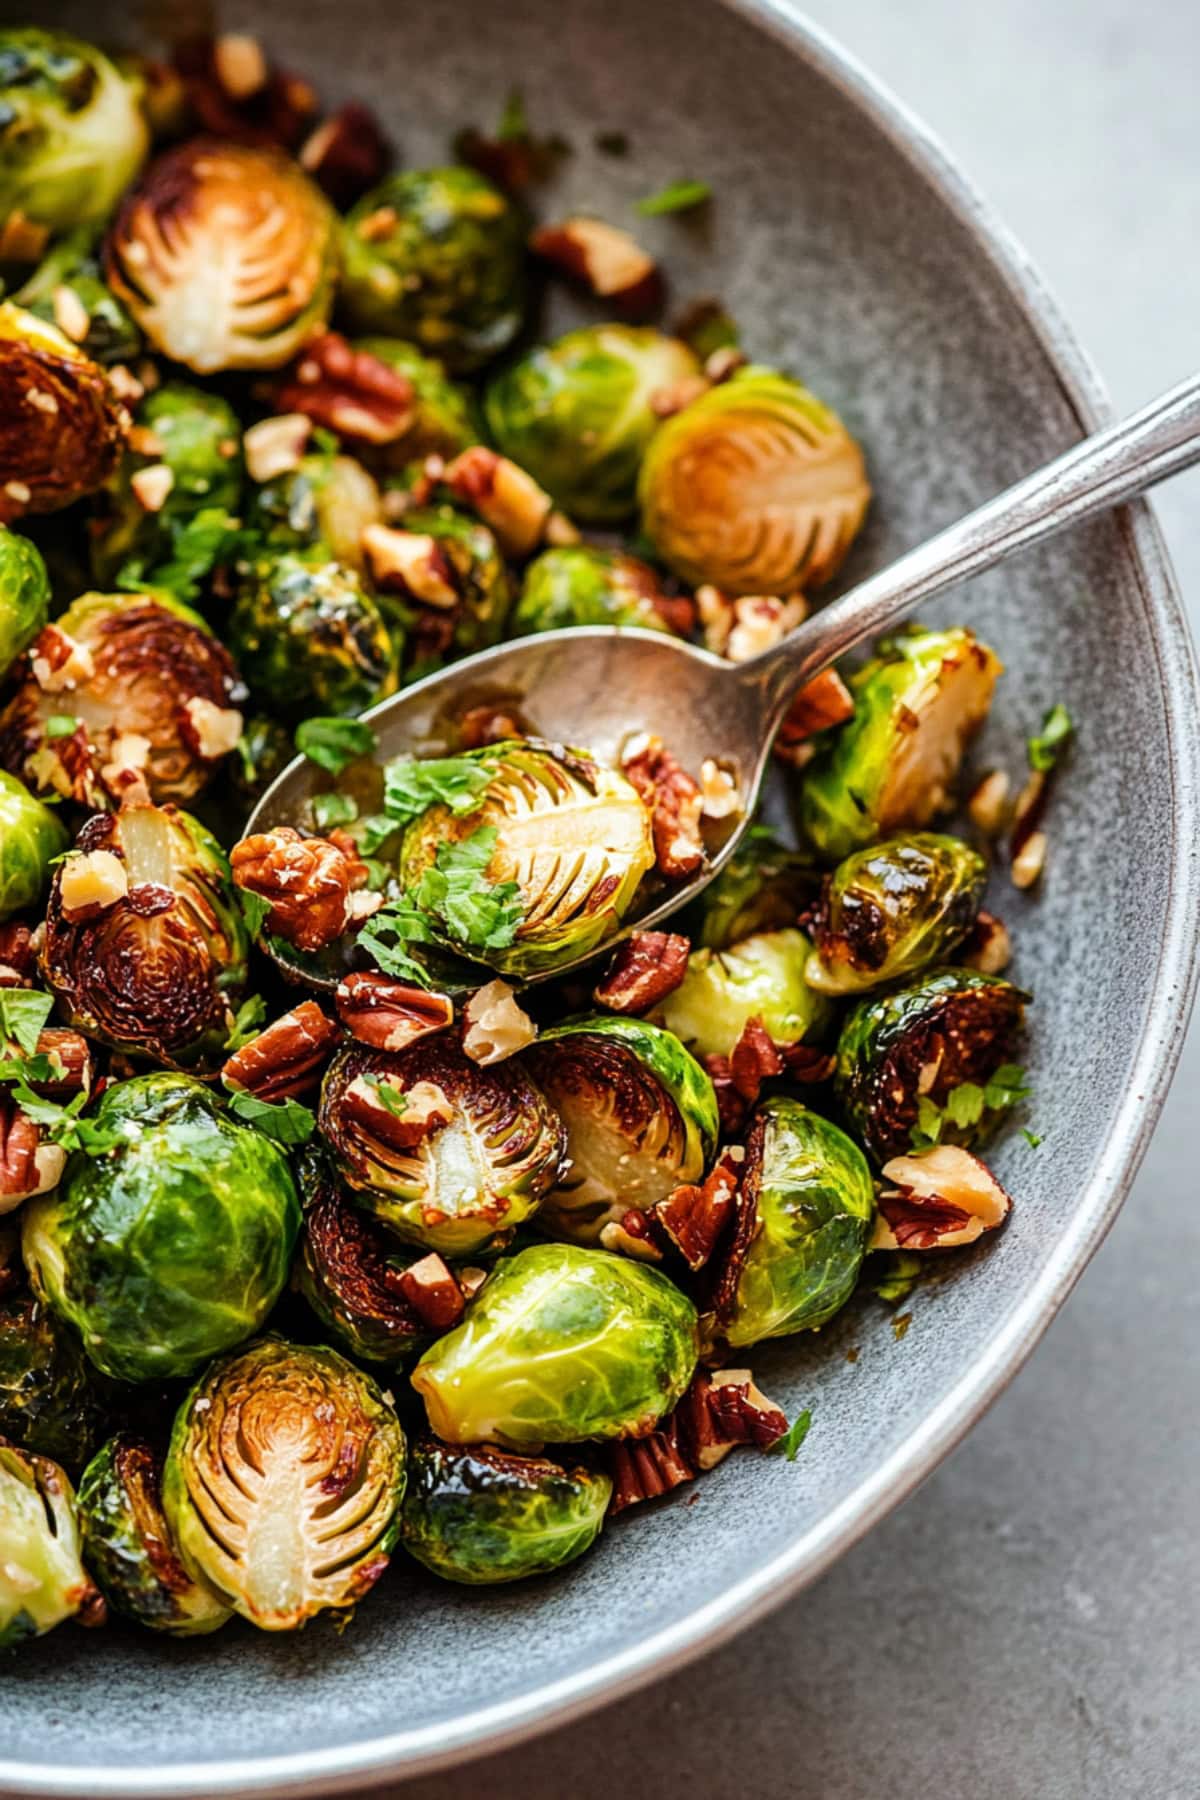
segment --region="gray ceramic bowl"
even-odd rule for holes
[[[1046,1326],[1107,1229],[1145,1146],[1172,1069],[1188,1009],[1196,912],[1197,700],[1188,642],[1152,518],[1137,506],[981,580],[941,613],[967,616],[998,646],[1009,668],[984,753],[1019,768],[1023,737],[1051,701],[1065,700],[1079,723],[1079,746],[1053,811],[1050,871],[1036,899],[1003,894],[1024,980],[1036,991],[1032,1122],[1045,1140],[1036,1154],[1015,1133],[997,1159],[1016,1206],[1004,1237],[914,1297],[903,1342],[879,1303],[855,1303],[821,1335],[755,1354],[761,1381],[790,1408],[812,1405],[814,1428],[796,1464],[737,1456],[678,1502],[618,1523],[589,1559],[560,1578],[504,1592],[455,1591],[398,1565],[342,1638],[320,1624],[298,1637],[270,1639],[238,1626],[192,1645],[61,1630],[0,1671],[0,1788],[51,1795],[306,1793],[434,1766],[504,1743],[631,1688],[741,1628],[815,1576],[926,1476],[1010,1378]],[[561,129],[578,146],[563,181],[563,200],[620,218],[629,200],[677,176],[710,178],[718,196],[710,220],[646,222],[682,296],[719,290],[742,323],[754,352],[798,371],[840,410],[867,445],[878,498],[850,576],[870,569],[1066,446],[1106,413],[1098,386],[1023,258],[917,125],[819,35],[769,0],[544,0],[459,0],[449,9],[390,0],[328,0],[325,6],[246,0],[227,14],[336,96],[358,94],[379,107],[411,161],[438,158],[460,122],[491,119],[510,86],[522,84],[538,129]],[[125,7],[84,0],[52,11],[88,34],[122,36]],[[607,161],[590,148],[595,128],[628,132],[635,155]]]

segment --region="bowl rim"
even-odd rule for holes
[[[311,1796],[439,1770],[506,1748],[593,1711],[707,1653],[787,1600],[825,1571],[932,1473],[1019,1370],[1069,1294],[1121,1207],[1152,1135],[1181,1051],[1197,986],[1200,890],[1193,844],[1200,840],[1200,736],[1186,726],[1200,714],[1200,679],[1188,624],[1157,522],[1144,500],[1116,512],[1150,617],[1169,742],[1174,825],[1163,941],[1146,1012],[1147,1023],[1124,1099],[1097,1172],[1048,1264],[980,1356],[909,1438],[826,1515],[772,1559],[687,1616],[575,1673],[511,1699],[474,1709],[455,1719],[325,1750],[159,1766],[106,1767],[0,1761],[0,1793],[78,1800],[256,1795]],[[854,103],[968,230],[1044,350],[1082,432],[1094,431],[1113,416],[1105,388],[1026,251],[958,167],[938,137],[851,53],[788,0],[719,0],[772,36]]]

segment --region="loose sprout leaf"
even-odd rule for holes
[[[282,1145],[299,1145],[307,1142],[314,1130],[316,1121],[313,1111],[290,1097],[279,1103],[263,1101],[246,1090],[233,1088],[228,1090],[228,1106],[232,1114]]]
[[[944,1109],[945,1114],[956,1127],[965,1128],[976,1124],[982,1116],[985,1108],[985,1090],[975,1083],[965,1082],[959,1084],[948,1094]]]
[[[455,757],[423,760],[406,758],[396,759],[385,767],[384,812],[395,822],[404,822],[420,815],[437,803],[445,804],[453,814],[462,814],[470,810],[479,794],[490,782],[493,773],[486,763]]]
[[[67,714],[56,714],[51,716],[46,720],[44,735],[49,741],[73,736],[81,721],[76,716]]]
[[[0,1033],[6,1041],[13,1040],[28,1057],[36,1052],[39,1035],[53,1007],[53,997],[46,993],[22,989],[0,989]]]
[[[436,941],[428,917],[406,896],[382,907],[371,916],[358,934],[357,946],[371,956],[383,972],[426,988],[431,986],[429,975],[419,962],[407,954],[407,944],[431,944]]]
[[[811,1409],[805,1408],[796,1418],[786,1432],[768,1446],[768,1454],[781,1455],[790,1462],[796,1460],[797,1454],[809,1431],[812,1421]]]
[[[257,938],[261,932],[264,922],[271,910],[270,902],[250,889],[237,888],[239,902],[248,932],[252,938]]]
[[[1022,1127],[1022,1134],[1029,1146],[1035,1150],[1040,1147],[1043,1141],[1043,1137],[1026,1127]]]
[[[357,805],[352,796],[335,792],[316,795],[311,803],[314,821],[320,831],[327,831],[334,827],[348,825],[354,822],[358,815]]]
[[[697,180],[681,180],[669,184],[657,192],[637,202],[635,210],[644,216],[657,216],[692,209],[709,201],[713,195],[709,183]]]
[[[224,1047],[232,1053],[241,1048],[255,1036],[265,1019],[267,1008],[263,995],[256,994],[248,997],[238,1009]]]
[[[384,1077],[368,1071],[362,1078],[368,1087],[374,1091],[383,1109],[393,1116],[399,1118],[405,1117],[408,1111],[408,1103],[406,1095]]]
[[[914,1151],[933,1147],[940,1139],[944,1118],[942,1111],[927,1095],[922,1095],[918,1101],[917,1118],[910,1132],[910,1143]]]
[[[360,720],[334,717],[315,717],[304,720],[295,733],[296,748],[311,761],[334,775],[338,775],[353,761],[372,752],[377,747],[378,739],[372,727]]]
[[[1073,722],[1067,708],[1061,704],[1057,704],[1046,713],[1040,733],[1030,738],[1028,744],[1028,757],[1030,768],[1036,772],[1048,772],[1054,769],[1074,730]]]
[[[499,835],[495,827],[483,827],[461,842],[445,842],[438,846],[435,864],[423,873],[412,897],[419,909],[437,916],[456,940],[479,950],[504,948],[512,943],[524,916],[519,886],[511,880],[487,886],[485,873]]]
[[[897,1252],[889,1257],[885,1274],[876,1284],[874,1290],[877,1297],[889,1304],[898,1304],[909,1296],[923,1273],[921,1258],[910,1252]]]
[[[984,1102],[990,1110],[1000,1110],[1014,1107],[1031,1096],[1032,1088],[1027,1082],[1025,1069],[1020,1065],[1006,1064],[1000,1066],[990,1078],[984,1090]]]
[[[512,89],[507,98],[497,128],[496,136],[499,142],[521,142],[530,136],[527,114],[522,94],[519,89]]]

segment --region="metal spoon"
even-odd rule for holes
[[[625,933],[658,925],[696,896],[727,861],[754,811],[775,732],[797,690],[848,651],[892,627],[928,598],[1095,513],[1123,502],[1200,460],[1200,375],[1190,378],[1134,415],[1090,437],[834,601],[764,654],[737,666],[669,634],[608,627],[565,629],[505,643],[432,674],[362,715],[376,729],[380,762],[404,754],[436,754],[454,748],[454,723],[469,707],[493,703],[518,712],[538,736],[587,748],[615,766],[622,744],[636,731],[657,733],[685,768],[695,771],[712,756],[736,777],[745,808],[738,823],[698,876],[625,921]],[[305,820],[307,803],[324,782],[311,762],[297,757],[264,793],[247,826],[248,833]],[[584,956],[553,971],[555,978],[591,958]]]

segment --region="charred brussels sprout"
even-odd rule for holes
[[[807,854],[784,849],[767,828],[753,826],[726,865],[685,916],[684,928],[689,930],[698,947],[724,950],[753,935],[791,927],[819,894],[819,872]]]
[[[413,383],[415,411],[413,424],[399,441],[375,452],[386,466],[396,468],[434,453],[449,458],[482,440],[482,423],[472,391],[449,379],[441,363],[418,350],[414,345],[389,337],[372,337],[354,342],[353,349],[373,356]]]
[[[608,625],[667,631],[672,628],[654,602],[660,595],[659,579],[647,564],[625,553],[582,545],[547,549],[528,566],[512,624],[515,637],[568,627]]]
[[[506,347],[520,329],[525,303],[524,221],[512,202],[483,177],[465,167],[451,167],[395,173],[367,194],[348,215],[344,231],[340,305],[354,330],[405,339],[455,372],[473,370]]]
[[[223,851],[200,823],[173,807],[127,806],[117,815],[96,815],[83,827],[72,855],[56,869],[46,920],[42,967],[46,979],[74,1027],[131,1055],[205,1073],[220,1065],[232,1019],[246,987],[248,939]]]
[[[768,369],[751,365],[715,387],[667,420],[652,440],[641,469],[638,491],[643,529],[669,567],[690,583],[712,583],[728,594],[784,594],[828,580],[837,571],[862,522],[870,496],[861,450],[837,416],[801,385]]]
[[[25,537],[0,525],[0,682],[16,659],[37,636],[47,621],[51,596],[50,584],[45,563],[38,549]]]
[[[608,1475],[582,1466],[568,1468],[544,1458],[525,1457],[481,1446],[457,1448],[427,1438],[416,1445],[410,1455],[406,1496],[402,1513],[401,1541],[410,1554],[443,1579],[474,1585],[502,1583],[552,1571],[574,1561],[592,1545],[602,1528],[613,1485]]]
[[[332,1350],[267,1338],[213,1364],[183,1403],[175,1422],[164,1480],[165,1511],[187,1566],[211,1585],[223,1601],[254,1625],[266,1630],[294,1630],[322,1610],[350,1608],[367,1593],[384,1570],[396,1540],[405,1482],[405,1438],[398,1419],[371,1379]]]
[[[52,861],[67,847],[68,834],[56,814],[34,797],[20,781],[0,770],[0,921],[35,906],[49,885]]]
[[[944,959],[970,929],[977,916],[987,876],[985,860],[960,839],[931,833],[896,837],[847,857],[827,880],[813,931],[815,948],[804,970],[809,985],[831,995],[852,993],[918,972]]]
[[[57,1191],[25,1206],[21,1247],[36,1289],[80,1334],[89,1357],[105,1374],[132,1381],[186,1377],[215,1353],[237,1344],[260,1327],[283,1288],[299,1223],[299,1206],[286,1158],[269,1138],[225,1116],[207,1087],[187,1077],[155,1073],[108,1087],[91,1118],[115,1145],[96,1157],[77,1151]]]
[[[425,1352],[412,1376],[436,1435],[449,1443],[499,1442],[513,1447],[645,1435],[674,1406],[691,1380],[698,1354],[698,1322],[693,1304],[665,1275],[625,1257],[568,1244],[535,1245],[501,1261],[469,1307],[464,1321]]]
[[[642,1020],[598,1015],[546,1029],[525,1057],[539,1085],[563,1121],[568,1136],[566,1172],[543,1204],[538,1223],[555,1235],[595,1243],[607,1224],[617,1224],[629,1209],[646,1211],[679,1184],[700,1182],[715,1149],[718,1125],[716,1098],[708,1075],[672,1033]]]
[[[364,565],[361,541],[363,529],[382,520],[381,496],[375,478],[353,457],[316,452],[303,457],[297,467],[256,488],[248,511],[247,524],[277,550],[307,549],[324,544],[337,562],[361,575]]]
[[[263,558],[256,564],[230,615],[227,637],[238,664],[257,699],[291,722],[313,715],[355,715],[394,691],[397,684],[396,653],[380,609],[354,572],[334,562],[321,544],[308,551]]]
[[[503,633],[513,599],[512,582],[491,530],[484,524],[445,505],[414,510],[404,516],[404,531],[430,540],[451,600],[422,605],[418,599],[383,599],[388,616],[398,618],[407,641],[405,680],[416,680],[448,660],[492,646]]]
[[[48,1308],[26,1294],[0,1303],[0,1436],[7,1437],[29,1451],[73,1468],[81,1467],[104,1434],[111,1398],[108,1386],[85,1355],[76,1337]]]
[[[856,713],[827,742],[805,769],[799,798],[800,822],[810,842],[825,860],[836,861],[890,833],[909,827],[922,827],[945,805],[967,742],[985,719],[1001,666],[992,652],[963,627],[933,632],[915,627],[880,645],[875,657],[849,677]]]
[[[453,1042],[429,1039],[398,1055],[351,1045],[338,1052],[325,1077],[319,1115],[320,1129],[357,1201],[403,1239],[452,1256],[468,1256],[505,1241],[533,1212],[557,1175],[565,1144],[560,1120],[527,1075],[510,1061],[486,1068],[475,1064]]]
[[[61,1468],[53,1460],[21,1451],[0,1439],[0,1652],[30,1637],[42,1635],[68,1619],[78,1617],[83,1624],[99,1624],[105,1615],[101,1596],[82,1564],[73,1490]]]
[[[110,1607],[150,1630],[184,1638],[213,1632],[233,1615],[206,1582],[193,1576],[183,1564],[162,1507],[162,1459],[144,1440],[122,1434],[107,1442],[84,1471],[78,1490],[78,1512],[84,1555]]]
[[[77,302],[79,322],[86,322],[86,331],[79,341],[79,348],[98,363],[108,366],[134,358],[141,348],[141,335],[129,314],[104,281],[93,229],[83,228],[72,231],[56,243],[15,296],[18,303],[43,320],[54,323]]]
[[[764,1339],[815,1328],[826,1322],[850,1297],[864,1256],[874,1212],[874,1186],[866,1159],[853,1141],[832,1122],[789,1098],[774,1098],[759,1107],[748,1139],[742,1181],[743,1208],[717,1284],[714,1307],[718,1332],[731,1347],[745,1347]]]
[[[100,367],[57,328],[11,302],[0,303],[0,517],[7,522],[27,514],[55,512],[101,487],[115,468],[129,428],[129,418]]]
[[[701,949],[693,952],[682,984],[662,1002],[654,1017],[701,1057],[729,1057],[750,1020],[759,1019],[775,1045],[784,1046],[819,1040],[834,1017],[831,1001],[807,985],[804,970],[813,945],[799,929],[789,928],[754,934],[722,950]]]
[[[532,349],[491,381],[484,398],[487,423],[497,447],[531,474],[571,516],[590,523],[620,521],[634,511],[639,469],[648,445],[661,422],[652,405],[653,395],[699,373],[697,360],[685,344],[652,328],[604,323],[571,331],[550,344]]]

